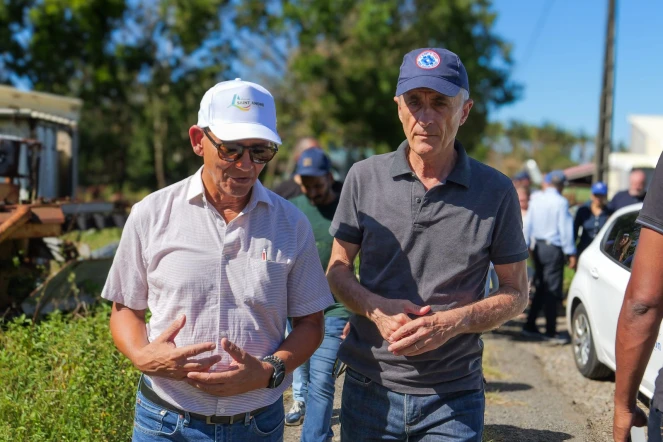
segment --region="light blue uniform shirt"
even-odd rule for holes
[[[573,220],[569,212],[568,202],[555,188],[549,188],[544,191],[540,192],[536,197],[531,199],[529,207],[524,223],[525,238],[529,246],[531,240],[544,240],[555,246],[561,247],[565,255],[576,255],[576,250],[573,232]]]

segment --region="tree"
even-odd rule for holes
[[[110,183],[121,186],[128,180],[135,186],[163,187],[172,178],[180,179],[200,162],[192,156],[186,134],[189,126],[195,123],[200,98],[206,89],[231,72],[232,48],[222,19],[227,0],[161,0],[154,2],[131,2],[123,0],[93,0],[85,2],[73,0],[23,0],[0,5],[0,47],[5,48],[0,58],[5,74],[1,81],[28,85],[36,90],[81,97],[85,103],[80,124],[81,144],[81,182],[86,183]]]
[[[238,14],[238,24],[244,25],[265,42],[257,49],[263,54],[282,54],[287,58],[282,62],[270,63],[277,75],[283,75],[278,66],[285,64],[287,74],[278,91],[280,116],[279,128],[290,142],[298,136],[316,134],[325,141],[348,146],[370,146],[382,151],[394,150],[404,137],[393,101],[400,65],[404,54],[418,47],[446,47],[459,54],[467,69],[475,106],[459,137],[470,151],[477,146],[486,127],[489,109],[514,101],[520,88],[509,80],[510,46],[494,33],[492,28],[496,15],[489,0],[451,0],[442,2],[431,0],[342,0],[331,2],[320,0],[308,0],[293,2],[251,0],[243,2]]]
[[[571,158],[573,151],[583,139],[569,131],[550,123],[545,123],[539,126],[513,120],[505,125],[499,122],[491,123],[488,128],[480,145],[482,152],[487,152],[485,161],[510,176],[521,170],[525,162],[529,159],[534,159],[542,171],[549,171],[557,169],[564,169],[576,164]]]

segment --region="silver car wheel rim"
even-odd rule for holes
[[[575,357],[580,366],[586,366],[589,360],[589,356],[591,341],[591,332],[586,315],[580,313],[574,323],[574,333],[573,340]]]

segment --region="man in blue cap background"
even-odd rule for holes
[[[525,261],[529,255],[523,236],[521,215],[516,191],[509,177],[469,157],[455,135],[468,118],[472,105],[467,74],[459,56],[443,48],[421,48],[404,55],[394,99],[406,139],[395,152],[374,156],[354,164],[348,173],[330,232],[335,237],[327,276],[334,295],[352,311],[350,331],[339,349],[339,359],[347,364],[341,410],[341,437],[343,441],[420,440],[482,441],[485,404],[480,334],[495,328],[523,311],[529,298]],[[485,282],[491,260],[498,276],[500,286],[484,299]],[[361,249],[359,280],[355,276],[353,264]]]
[[[547,174],[544,179],[543,189],[539,196],[531,199],[525,222],[525,237],[528,242],[534,241],[533,259],[535,266],[535,295],[528,316],[527,322],[523,329],[524,334],[548,339],[556,343],[564,343],[568,341],[557,335],[556,328],[557,307],[563,298],[563,275],[566,258],[568,258],[569,267],[575,269],[577,260],[573,229],[573,220],[570,214],[568,201],[561,195],[567,179],[561,170],[556,170]],[[542,307],[545,311],[546,323],[546,335],[541,335],[536,325],[536,320]]]
[[[578,208],[575,218],[573,231],[575,240],[577,243],[577,256],[579,256],[591,243],[610,216],[610,211],[606,208],[608,190],[607,185],[600,181],[593,184],[591,188],[592,195],[590,201]]]
[[[293,406],[285,417],[285,425],[294,426],[304,424],[301,435],[302,442],[325,441],[332,439],[331,421],[335,389],[334,366],[341,341],[341,335],[351,313],[338,301],[324,310],[325,324],[325,335],[322,343],[309,360],[295,370],[293,382]],[[295,174],[301,185],[301,195],[289,200],[304,213],[311,224],[318,252],[323,268],[327,267],[330,258],[333,238],[328,232],[339,202],[341,183],[335,182],[331,172],[331,161],[321,148],[310,148],[301,153],[296,165]]]

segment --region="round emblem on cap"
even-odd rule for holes
[[[416,61],[417,66],[423,69],[433,69],[437,67],[440,63],[440,56],[435,52],[431,50],[426,50],[421,53],[417,56]]]

